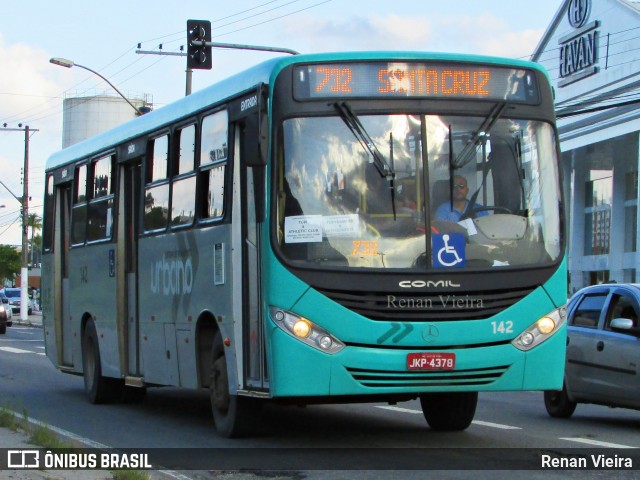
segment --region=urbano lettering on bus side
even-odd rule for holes
[[[151,264],[151,292],[155,294],[172,295],[191,294],[193,283],[193,269],[191,256],[187,257],[186,260],[177,257],[167,260],[166,256],[164,253],[162,259],[156,262]]]

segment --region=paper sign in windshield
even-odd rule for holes
[[[301,216],[297,216],[285,217],[285,243],[302,243],[321,242],[322,238],[323,226],[322,228],[323,219],[322,215],[303,215]]]
[[[306,215],[285,217],[285,243],[302,243],[321,242],[323,236],[336,237],[352,237],[357,235],[359,231],[359,216],[356,214],[349,214],[345,215],[333,215],[329,216],[315,215]]]
[[[324,235],[330,237],[330,236],[337,237],[352,237],[358,235],[359,231],[359,216],[356,214],[349,214],[345,215],[339,215],[325,216],[323,219],[323,225]]]

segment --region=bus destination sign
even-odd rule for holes
[[[379,98],[396,97],[452,99],[482,99],[534,104],[538,103],[539,97],[534,73],[530,70],[464,63],[447,64],[439,63],[383,63],[339,63],[298,66],[295,71],[294,88],[294,95],[297,100],[340,98]]]

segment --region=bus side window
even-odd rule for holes
[[[196,180],[194,168],[195,160],[195,125],[190,125],[177,131],[178,138],[177,147],[173,168],[171,190],[171,226],[184,226],[191,225],[195,217],[195,204]]]
[[[84,244],[86,239],[87,202],[87,172],[88,166],[85,164],[77,167],[74,179],[74,188],[71,227],[71,241],[72,245],[77,245]]]
[[[111,230],[113,219],[113,179],[112,177],[114,156],[106,156],[92,163],[92,175],[90,175],[89,184],[91,195],[88,206],[87,231],[87,241],[92,241],[103,240],[111,238]]]
[[[144,228],[145,232],[160,230],[166,228],[168,223],[169,207],[168,159],[168,134],[154,139],[151,143],[150,154],[148,161],[146,172],[147,185],[145,188],[144,211]]]
[[[202,172],[201,176],[203,183],[203,191],[207,197],[204,200],[202,217],[208,219],[213,219],[222,217],[224,212],[224,197],[225,165],[219,165]]]
[[[226,164],[228,157],[228,142],[229,126],[228,113],[225,109],[204,118],[202,123],[200,157],[199,180],[201,196],[198,203],[200,218],[205,220],[222,218],[224,212],[224,196]]]

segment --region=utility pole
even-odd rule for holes
[[[7,128],[5,123],[4,128],[0,131],[24,131],[25,139],[25,146],[23,176],[23,194],[21,198],[18,197],[2,183],[2,184],[17,201],[21,203],[22,229],[22,245],[21,268],[21,292],[20,319],[26,322],[28,319],[28,270],[29,266],[28,261],[28,215],[29,193],[28,186],[29,148],[30,132],[36,132],[40,130],[31,128],[27,125],[23,129],[22,124],[17,125],[21,128]]]

